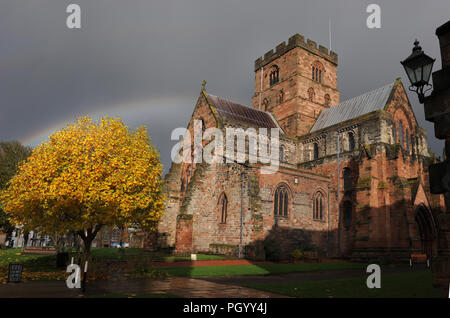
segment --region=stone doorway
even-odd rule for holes
[[[422,253],[426,253],[429,257],[436,256],[437,250],[437,242],[436,227],[433,216],[429,210],[424,206],[419,206],[415,212],[415,217],[416,227],[418,231],[418,235],[420,239],[420,245],[416,247],[420,248]]]

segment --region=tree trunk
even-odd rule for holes
[[[93,227],[87,229],[83,231],[78,231],[77,233],[83,241],[84,244],[83,249],[83,255],[82,262],[80,266],[83,270],[85,262],[89,260],[91,249],[92,242],[95,238],[97,234],[100,230],[102,226],[103,225],[95,225],[97,226]]]

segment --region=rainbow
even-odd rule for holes
[[[191,95],[151,98],[145,100],[124,102],[120,104],[96,107],[97,109],[91,112],[73,114],[62,119],[61,121],[54,123],[50,126],[42,128],[22,140],[21,143],[28,146],[35,147],[47,140],[48,137],[56,131],[64,127],[68,124],[74,121],[76,117],[87,115],[97,120],[104,116],[116,117],[120,117],[126,125],[132,128],[145,124],[154,120],[162,119],[163,115],[168,116],[168,110],[176,112],[181,109],[192,110],[195,103],[195,98]]]

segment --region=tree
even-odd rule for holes
[[[9,181],[17,172],[19,164],[31,155],[31,148],[23,145],[17,141],[11,141],[9,142],[0,142],[0,189],[4,189]],[[0,231],[2,231],[9,234],[13,231],[14,227],[9,220],[8,215],[0,208]]]
[[[11,180],[7,189],[0,193],[0,201],[4,209],[14,220],[18,224],[23,224],[26,229],[38,228],[43,233],[66,233],[74,230],[81,238],[84,244],[84,259],[89,256],[92,241],[103,226],[114,226],[125,227],[131,225],[138,225],[145,229],[153,229],[162,215],[165,205],[165,197],[162,191],[162,167],[157,150],[151,144],[145,128],[141,127],[134,132],[130,132],[120,119],[106,117],[97,123],[88,117],[82,117],[72,124],[50,136],[48,141],[35,148],[29,158],[19,168],[19,172]]]

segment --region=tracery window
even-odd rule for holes
[[[289,200],[288,189],[286,185],[282,184],[276,189],[274,197],[274,216],[277,217],[287,217],[288,215]]]

